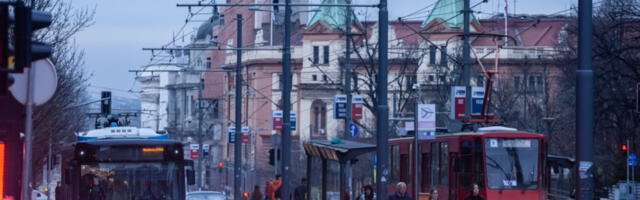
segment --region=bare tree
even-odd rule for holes
[[[52,25],[36,34],[34,39],[51,43],[53,47],[53,54],[50,58],[55,66],[58,77],[58,83],[56,93],[50,101],[42,106],[36,107],[34,115],[34,140],[32,178],[32,182],[37,183],[42,175],[42,167],[46,164],[49,141],[53,142],[52,147],[53,155],[56,155],[60,152],[62,146],[71,143],[74,133],[81,130],[86,121],[86,106],[76,106],[87,100],[86,91],[88,76],[84,68],[84,52],[78,48],[73,38],[78,33],[93,24],[94,10],[86,8],[77,8],[68,1],[60,0],[33,0],[31,4],[35,10],[50,12],[53,16]],[[57,161],[53,156],[52,162]]]

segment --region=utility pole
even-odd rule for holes
[[[422,90],[421,85],[420,83],[416,83],[415,87],[413,88],[418,90],[417,95],[418,95],[416,105],[414,116],[414,142],[413,146],[414,160],[414,168],[413,172],[414,176],[413,178],[414,184],[413,183],[414,189],[414,193],[413,191],[414,199],[417,199],[419,194],[419,188],[418,184],[419,176],[418,171],[419,173],[419,163],[417,162],[419,159],[419,144],[418,131],[419,125],[418,127],[419,111],[419,106],[422,102]]]
[[[345,63],[345,78],[344,91],[347,97],[347,107],[345,119],[344,130],[345,138],[350,138],[350,126],[352,118],[352,105],[351,82],[351,65],[350,61],[351,47],[350,39],[351,35],[351,11],[350,6],[348,6],[346,8],[346,19],[345,24],[346,40]],[[341,188],[339,192],[341,200],[346,200],[345,190],[346,186],[345,180],[346,174],[346,163],[340,163],[340,180],[341,180],[339,184]],[[348,5],[352,2],[348,0],[346,2]]]
[[[242,199],[241,182],[241,177],[242,147],[241,149],[242,143],[242,115],[241,111],[242,97],[242,50],[242,20],[243,22],[242,14],[237,14],[237,31],[236,70],[236,82],[235,87],[236,91],[235,98],[235,131],[234,154],[234,199],[238,200]]]
[[[283,49],[283,67],[282,71],[284,84],[283,85],[282,99],[283,121],[281,137],[282,137],[282,183],[281,188],[282,200],[290,200],[290,188],[291,178],[290,174],[291,156],[291,141],[290,136],[291,132],[290,115],[290,96],[292,84],[291,80],[292,76],[291,69],[291,45],[290,41],[291,35],[291,16],[292,12],[291,7],[291,0],[285,0],[284,32]]]
[[[464,0],[463,21],[464,26],[463,29],[463,71],[463,82],[466,89],[465,103],[465,120],[470,121],[471,105],[471,96],[470,73],[470,46],[469,42],[470,32],[470,21],[469,19],[471,10],[470,9],[470,0]],[[463,125],[463,130],[465,129],[465,125]]]
[[[198,120],[198,149],[199,147],[198,156],[198,174],[197,172],[198,177],[196,178],[197,182],[198,189],[201,190],[203,186],[203,172],[202,174],[204,154],[203,149],[203,136],[202,132],[203,114],[204,113],[202,104],[203,104],[202,92],[204,84],[204,82],[202,78],[200,81],[200,86],[198,92],[198,115],[199,113]]]
[[[376,124],[377,130],[376,135],[377,143],[377,170],[379,170],[380,174],[376,176],[377,192],[377,196],[382,199],[387,197],[387,185],[389,173],[388,125],[389,109],[387,99],[387,92],[388,54],[388,19],[387,0],[380,0],[379,9],[379,24],[378,28],[379,34],[378,70],[377,89]]]
[[[350,124],[352,120],[352,105],[351,82],[351,61],[350,63],[351,55],[351,45],[350,41],[351,35],[351,10],[349,6],[347,6],[347,10],[346,23],[345,22],[346,28],[345,27],[346,32],[345,63],[345,83],[344,90],[347,97],[347,111],[345,119],[345,124],[344,128],[345,134],[345,138],[349,138],[350,134]],[[351,0],[347,0],[347,4],[351,4]]]
[[[591,64],[592,58],[592,0],[580,0],[578,10],[579,30],[578,43],[579,50],[578,54],[579,64],[576,74],[577,78],[576,95],[576,151],[579,173],[576,177],[579,188],[577,195],[577,199],[593,199],[593,177],[591,173],[591,169],[593,164],[593,98],[593,73]]]

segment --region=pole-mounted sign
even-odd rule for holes
[[[347,110],[347,95],[341,94],[336,94],[338,95],[334,95],[334,100],[333,104],[334,112],[334,119],[344,119],[346,118]]]
[[[271,122],[272,126],[272,130],[277,131],[278,131],[282,130],[283,116],[283,112],[280,110],[276,110],[272,111],[272,118]]]
[[[419,104],[418,107],[418,113],[417,111],[418,117],[418,139],[435,139],[436,121],[436,113],[435,104]]]
[[[355,120],[359,120],[363,118],[363,105],[364,101],[362,95],[359,95],[356,94],[352,95],[352,119]]]

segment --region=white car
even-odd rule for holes
[[[193,192],[188,192],[186,195],[186,200],[227,200],[226,196],[223,192],[213,191],[197,191]]]

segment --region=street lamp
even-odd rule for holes
[[[270,38],[269,42],[270,46],[273,46],[273,24],[275,12],[274,13],[273,9],[269,10],[262,9],[257,6],[251,6],[248,10],[256,12],[270,12]],[[312,9],[310,10],[305,10],[293,12],[292,15],[294,15],[307,12],[317,12],[321,10],[319,9]]]
[[[418,134],[418,122],[419,110],[418,106],[422,103],[422,91],[421,84],[419,83],[414,83],[412,87],[414,90],[418,90],[417,95],[418,95],[416,104],[414,112],[415,119],[414,124],[414,141],[413,148],[414,160],[417,162],[414,162],[414,169],[413,173],[414,183],[417,183],[418,183],[419,177],[418,178],[419,166],[418,162],[419,156],[418,158],[419,153]],[[418,185],[414,184],[414,196],[418,197]],[[417,81],[417,76],[416,79]]]

